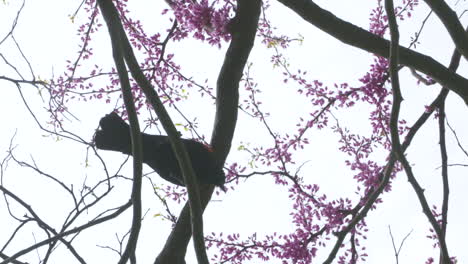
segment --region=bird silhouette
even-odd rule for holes
[[[160,135],[150,135],[145,133],[141,133],[143,149],[143,162],[149,166],[165,180],[180,186],[185,186],[182,174],[176,157],[173,151],[168,137]],[[217,165],[215,154],[210,147],[194,140],[188,139],[182,139],[191,161],[195,173],[199,183],[204,184],[212,184],[218,186],[224,191],[225,176],[221,166]],[[95,145],[98,149],[116,151],[121,152],[125,154],[132,155],[130,127],[117,113],[113,112],[104,116],[99,123],[101,129],[96,131],[94,138]]]

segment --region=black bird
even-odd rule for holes
[[[143,161],[160,175],[164,179],[174,184],[181,186],[185,186],[182,174],[176,157],[173,151],[168,136],[152,135],[141,132],[143,149]],[[225,175],[221,166],[217,166],[215,155],[210,147],[194,140],[182,139],[191,161],[195,173],[200,184],[213,184],[225,191],[224,182],[225,184]],[[99,122],[101,130],[96,131],[94,139],[95,144],[98,149],[117,151],[130,155],[132,154],[131,146],[130,127],[117,113],[113,112],[104,116]]]

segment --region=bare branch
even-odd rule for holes
[[[446,116],[445,120],[446,119],[447,126],[448,126],[454,136],[458,146],[462,151],[467,158],[468,158],[468,151],[463,147],[459,138],[455,130],[453,129],[448,120]]]
[[[392,244],[394,250],[394,254],[396,259],[396,264],[399,264],[399,255],[406,240],[411,234],[413,230],[410,231],[402,240],[398,249],[396,247],[393,235],[390,226],[388,226],[389,232],[391,238]]]
[[[12,25],[10,30],[2,40],[0,40],[0,45],[2,45],[5,41],[9,37],[13,35],[13,31],[14,31],[16,27],[21,13],[24,7],[25,3],[25,1],[23,0],[21,7],[20,7],[14,20],[13,21]]]
[[[5,259],[0,264],[6,264],[10,263],[15,260],[19,257],[32,251],[38,248],[51,243],[59,240],[69,235],[73,234],[78,233],[93,226],[97,225],[110,220],[118,216],[131,206],[131,202],[130,201],[125,204],[117,208],[115,212],[112,213],[105,216],[99,217],[85,224],[64,232],[58,234],[33,245],[22,250]],[[6,189],[2,186],[0,186],[0,190],[4,192]]]

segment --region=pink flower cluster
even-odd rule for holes
[[[174,0],[172,6],[176,19],[180,26],[174,35],[174,39],[179,40],[188,37],[188,33],[193,33],[192,37],[199,40],[206,41],[210,44],[220,46],[222,41],[227,41],[231,38],[227,29],[227,25],[233,12],[231,4],[226,1],[221,4],[219,8],[215,8],[216,2],[220,1],[214,1],[210,4],[207,0],[196,1]]]

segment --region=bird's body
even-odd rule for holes
[[[181,171],[176,157],[173,151],[168,136],[152,135],[142,133],[143,157],[143,162],[149,166],[154,170],[164,179],[174,184],[181,186],[185,186]],[[220,187],[224,190],[225,176],[221,166],[217,166],[216,158],[210,148],[199,142],[192,140],[182,139],[184,145],[191,160],[192,166],[197,177],[199,183],[206,184],[213,184]],[[116,113],[113,112],[100,119],[100,124],[101,130],[97,131],[94,139],[97,149],[117,151],[131,155],[131,142],[129,125],[122,120]]]

